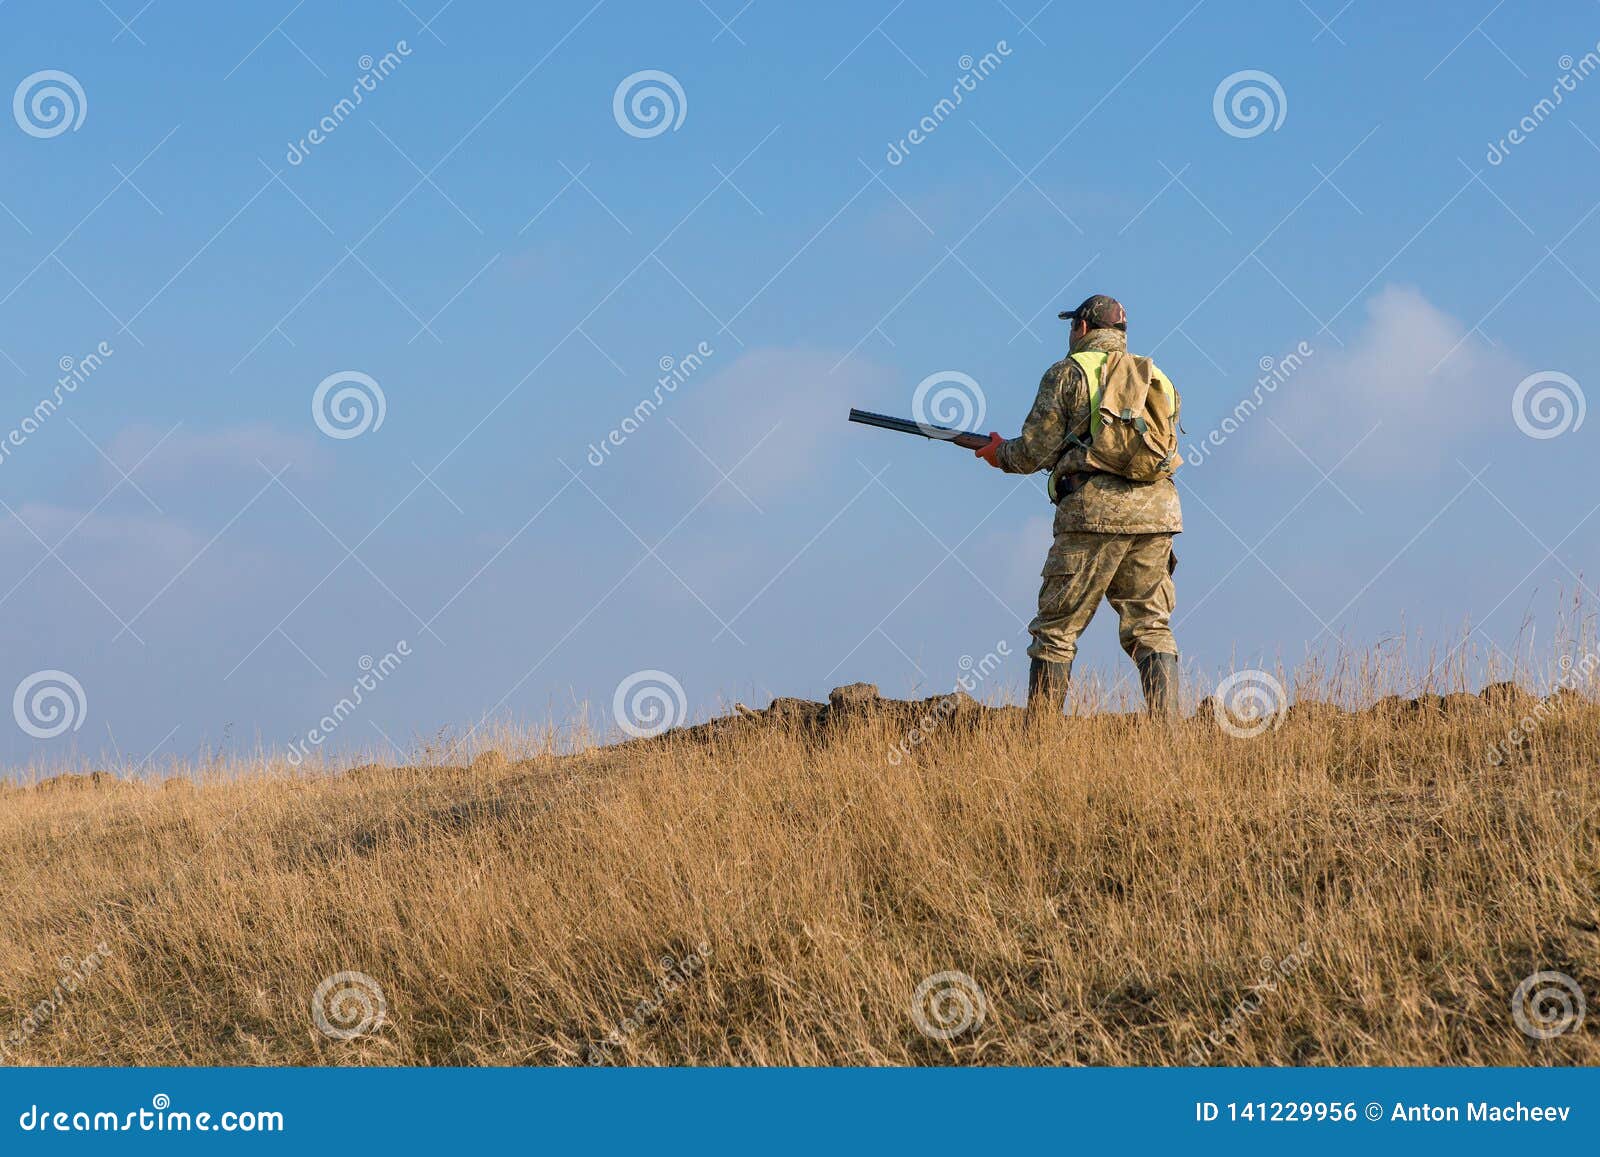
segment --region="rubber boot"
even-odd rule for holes
[[[1029,671],[1027,711],[1031,716],[1046,712],[1059,716],[1062,710],[1071,675],[1072,661],[1060,662],[1031,658]]]
[[[1148,713],[1151,717],[1170,722],[1178,719],[1179,711],[1178,688],[1178,655],[1166,653],[1152,653],[1139,660],[1138,665],[1142,687]]]

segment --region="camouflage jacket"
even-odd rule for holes
[[[1085,471],[1084,450],[1069,440],[1069,434],[1087,440],[1091,415],[1088,383],[1081,369],[1069,356],[1051,367],[1044,373],[1035,401],[1019,436],[1002,444],[996,458],[1002,468],[1009,473],[1029,473],[1048,468],[1064,496],[1058,504],[1053,533],[1174,533],[1182,531],[1181,509],[1175,483],[1169,478],[1143,483],[1104,473],[1095,473],[1071,494],[1060,475]],[[1091,330],[1072,350],[1126,351],[1126,337],[1115,328]]]

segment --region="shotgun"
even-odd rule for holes
[[[958,430],[851,408],[849,415],[849,421],[907,434],[917,435],[932,440],[946,441],[971,450],[976,450],[988,444],[988,436],[980,433]]]

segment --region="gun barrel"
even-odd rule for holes
[[[932,440],[946,441],[975,450],[987,444],[987,437],[977,433],[938,426],[852,408],[849,413],[849,421],[902,433],[916,435]]]

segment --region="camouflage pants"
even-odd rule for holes
[[[1174,603],[1172,534],[1117,534],[1070,532],[1057,535],[1040,589],[1038,614],[1029,625],[1033,638],[1028,655],[1048,661],[1070,661],[1075,657],[1078,638],[1090,622],[1103,596],[1120,617],[1119,639],[1124,650],[1137,662],[1152,653],[1178,653],[1169,625]]]

